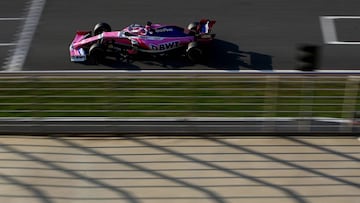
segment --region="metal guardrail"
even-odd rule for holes
[[[212,72],[137,72],[32,72],[0,73],[0,115],[1,119],[0,132],[6,133],[19,132],[24,133],[28,132],[33,133],[42,131],[61,133],[61,131],[71,131],[81,133],[101,132],[112,133],[120,132],[127,133],[184,132],[188,133],[195,132],[218,133],[222,132],[235,133],[241,132],[264,133],[274,132],[295,133],[313,132],[340,133],[352,133],[357,132],[357,117],[356,112],[360,110],[359,99],[359,90],[360,74],[322,73],[256,73]]]

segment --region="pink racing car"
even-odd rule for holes
[[[211,33],[212,28],[216,21],[207,19],[203,19],[198,22],[189,23],[187,29],[177,26],[171,25],[153,24],[149,21],[146,25],[132,24],[120,31],[112,31],[110,26],[106,23],[99,23],[95,26],[93,31],[77,31],[75,37],[70,46],[70,57],[72,62],[84,62],[86,61],[97,64],[102,62],[107,57],[115,57],[118,59],[127,59],[132,56],[144,53],[147,54],[165,54],[173,52],[184,55],[192,62],[199,62],[204,56],[204,52],[207,46],[214,38],[215,34]]]

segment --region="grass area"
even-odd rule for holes
[[[185,77],[181,78],[171,77],[167,78],[159,77],[97,78],[93,77],[85,78],[49,78],[43,77],[27,78],[2,78],[0,82],[0,117],[31,117],[79,116],[104,117],[174,117],[178,116],[193,117],[261,117],[273,116],[290,117],[342,117],[350,115],[355,110],[360,110],[358,87],[358,82],[349,82],[344,78],[327,78],[323,77],[303,78],[288,78],[282,77],[278,79],[264,77],[227,77]],[[349,105],[344,106],[344,102]],[[342,113],[346,110],[347,114]]]

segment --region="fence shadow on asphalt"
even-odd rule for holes
[[[265,153],[258,152],[248,147],[233,144],[223,140],[214,138],[212,137],[207,138],[217,143],[222,144],[230,148],[236,149],[240,151],[249,153],[280,164],[309,173],[324,178],[335,181],[342,184],[358,188],[360,188],[359,184],[355,182],[351,181],[335,176],[326,173],[316,169],[303,166],[302,165],[291,162],[269,155]],[[328,153],[334,154],[338,156],[349,158],[349,156],[345,155],[342,153],[338,152],[334,153],[334,151],[330,150],[326,150],[326,148],[325,148],[308,143],[299,139],[287,137],[287,139],[291,141],[296,142],[302,146],[319,149]]]
[[[106,162],[121,166],[125,166],[130,171],[136,171],[154,177],[154,181],[159,180],[164,180],[172,185],[179,187],[186,188],[201,194],[203,199],[218,203],[223,203],[228,202],[228,197],[222,195],[217,192],[218,185],[206,186],[194,183],[194,181],[200,178],[194,176],[185,178],[172,175],[168,172],[184,170],[191,172],[196,172],[196,170],[208,170],[221,172],[226,177],[233,179],[242,179],[252,183],[250,186],[260,186],[275,190],[283,195],[275,198],[288,198],[299,203],[308,203],[307,198],[304,194],[300,194],[290,185],[278,184],[273,182],[262,176],[256,176],[237,168],[232,168],[222,165],[222,162],[215,162],[196,155],[222,155],[222,149],[232,150],[230,155],[235,158],[232,162],[237,162],[241,155],[249,155],[257,157],[264,162],[269,162],[284,166],[286,168],[297,170],[311,174],[315,177],[320,177],[344,185],[356,188],[359,188],[359,184],[327,173],[316,169],[307,167],[297,163],[279,158],[269,153],[260,152],[250,146],[235,144],[226,139],[215,136],[196,136],[192,139],[203,140],[208,144],[204,146],[216,147],[215,151],[196,153],[192,153],[180,151],[177,144],[170,145],[158,144],[150,140],[154,138],[135,137],[131,135],[127,136],[126,135],[119,137],[112,137],[116,141],[130,141],[134,145],[126,146],[119,146],[116,144],[94,148],[81,144],[65,137],[49,137],[55,142],[64,147],[64,152],[48,152],[48,155],[59,155],[74,156],[79,155],[93,157],[98,161],[92,161],[86,158],[87,162],[80,161],[92,165]],[[101,177],[93,177],[84,170],[70,168],[63,165],[64,163],[71,164],[75,164],[76,162],[65,160],[49,160],[41,157],[41,155],[47,155],[47,152],[30,152],[20,147],[46,147],[50,149],[56,146],[46,145],[29,145],[22,143],[19,147],[15,144],[8,144],[0,143],[0,148],[2,153],[7,152],[20,157],[24,160],[40,165],[39,171],[43,166],[50,170],[65,175],[75,180],[80,180],[89,184],[95,188],[99,188],[110,191],[117,195],[119,200],[134,203],[145,201],[144,197],[140,197],[131,189],[135,189],[121,183],[122,178],[119,178],[119,184],[115,185],[107,182]],[[33,194],[29,196],[22,196],[25,198],[35,198],[47,203],[51,203],[59,199],[70,201],[79,201],[94,200],[103,202],[116,200],[116,197],[104,198],[87,197],[79,196],[75,197],[69,196],[53,195],[57,193],[47,191],[47,187],[54,189],[61,188],[65,185],[57,184],[56,180],[62,179],[62,177],[53,176],[51,185],[40,185],[43,183],[31,182],[23,182],[21,179],[25,177],[21,175],[7,175],[2,172],[0,178],[9,184],[15,185]],[[174,157],[178,160],[177,163],[195,163],[201,168],[197,169],[181,169],[177,168],[167,169],[155,169],[147,166],[144,157],[138,161],[129,158],[132,156],[149,156],[161,163],[171,166],[173,162],[156,158],[160,155],[166,155]],[[350,155],[321,146],[293,137],[285,137],[285,139],[299,146],[314,149],[322,153],[334,155],[346,160],[358,162],[359,159]],[[151,154],[147,154],[144,152],[138,152],[125,154],[121,151],[139,147],[149,149],[157,153]],[[164,201],[170,201],[179,197],[174,197],[165,195],[161,197],[152,197],[152,200],[158,198]],[[102,152],[108,148],[121,149],[120,152],[114,154]],[[86,189],[86,187],[68,184],[64,186],[68,188],[75,188]],[[249,198],[253,199],[257,197],[249,195],[242,196],[231,197],[240,199],[245,198]],[[35,168],[26,167],[22,168],[13,166],[18,170],[38,170]],[[116,171],[116,169],[98,169],[96,172]],[[11,169],[12,166],[1,164],[0,169]],[[196,148],[205,147],[202,145],[193,145],[192,143],[191,147]],[[17,198],[13,196],[8,196],[2,193],[0,197]],[[41,173],[37,176],[31,176],[31,178],[43,178]],[[243,165],[252,160],[240,160]],[[265,195],[260,198],[274,198],[272,195],[268,196]],[[268,145],[272,147],[286,146],[284,145]],[[161,188],[174,187],[172,186],[162,185]],[[71,149],[76,152],[67,152],[66,149]],[[268,168],[261,168],[265,171],[274,169]],[[145,186],[138,185],[138,187],[145,189]],[[165,137],[155,139],[170,139]],[[156,164],[156,161],[152,161],[151,164]],[[88,173],[95,170],[89,169]],[[4,183],[0,183],[0,188]],[[199,197],[194,197],[194,199],[199,199]],[[6,161],[12,161],[7,158]],[[295,145],[287,145],[291,147]]]
[[[142,171],[140,172],[146,173],[152,176],[157,177],[160,179],[169,181],[182,186],[186,188],[189,188],[204,194],[206,196],[211,200],[218,203],[225,203],[226,201],[220,196],[214,192],[205,188],[180,179],[152,169],[133,162],[127,161],[127,160],[112,156],[110,156],[104,153],[101,153],[97,151],[77,144],[68,140],[59,138],[56,138],[58,141],[70,147],[78,149],[90,154],[96,155],[96,156],[112,162],[118,164],[125,165],[137,171]],[[161,197],[163,198],[158,198],[163,200],[166,199],[170,199],[168,200],[180,198],[182,197]],[[129,139],[132,140],[134,139]]]
[[[287,195],[292,199],[299,203],[306,203],[307,201],[296,192],[286,187],[280,186],[253,176],[231,169],[213,163],[193,156],[170,149],[166,147],[161,146],[139,139],[129,136],[128,139],[147,147],[153,148],[161,151],[175,156],[188,161],[202,165],[207,168],[223,172],[232,176],[235,178],[245,179],[260,185],[272,188],[281,192]],[[210,138],[206,138],[216,143],[218,139]],[[221,142],[220,143],[227,147],[227,145]],[[236,197],[239,198],[241,197]]]
[[[119,196],[118,200],[119,199],[124,199],[130,203],[139,203],[138,199],[130,193],[120,187],[113,186],[95,178],[90,177],[80,172],[61,166],[54,161],[50,161],[39,157],[30,153],[17,149],[10,145],[1,144],[0,147],[1,148],[13,154],[24,158],[24,159],[40,165],[46,166],[50,170],[62,173],[74,178],[75,179],[84,181],[94,185],[99,188],[105,189],[113,192]],[[69,196],[57,196],[55,197],[48,194],[50,193],[37,188],[40,186],[36,182],[29,184],[31,183],[20,182],[22,181],[16,180],[23,176],[17,177],[13,177],[2,174],[0,177],[0,180],[2,178],[14,185],[18,186],[23,189],[29,191],[33,195],[28,195],[10,196],[13,198],[33,198],[41,200],[41,202],[49,203],[56,202],[55,199],[60,199],[69,201],[72,200],[81,200],[81,198],[73,198]],[[65,186],[60,185],[56,185],[56,181],[55,183],[48,187],[53,188],[60,188]],[[94,198],[85,198],[82,200],[97,200]],[[31,178],[41,178],[41,176],[31,176]],[[73,185],[69,185],[65,188],[70,188],[74,187]],[[10,197],[5,195],[0,195],[0,199],[3,197]],[[61,179],[63,178],[57,177],[50,177],[56,179]],[[26,166],[23,170],[30,170]],[[40,170],[43,168],[34,169],[32,170]],[[103,199],[97,199],[101,202]],[[21,169],[19,166],[17,169]],[[115,200],[110,198],[109,198],[111,200]]]
[[[312,148],[316,150],[322,151],[326,153],[334,155],[347,160],[354,161],[360,163],[360,159],[356,157],[346,154],[340,152],[323,146],[317,145],[301,139],[294,137],[288,136],[283,138],[286,139],[290,141],[301,145],[306,146],[309,148]],[[350,183],[350,185],[359,186],[359,185],[354,183]],[[337,139],[333,137],[332,139]],[[319,138],[318,138],[316,139],[321,139]]]
[[[45,193],[47,192],[43,191],[32,185],[18,180],[8,175],[0,174],[0,179],[2,179],[9,183],[10,184],[14,185],[31,193],[32,195],[31,197],[39,199],[44,203],[50,203],[55,202]],[[21,197],[21,195],[17,196],[18,195],[11,196],[13,195],[0,195],[0,199],[4,196],[6,196],[8,198],[17,198]],[[23,198],[28,198],[31,196],[29,196],[24,197],[23,195]],[[1,185],[0,183],[0,187],[1,189]]]

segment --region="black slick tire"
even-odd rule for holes
[[[111,26],[109,24],[105,23],[99,23],[95,25],[94,29],[93,33],[94,31],[94,35],[98,35],[104,32],[110,32],[111,30]]]
[[[192,62],[196,63],[201,61],[203,58],[203,51],[199,46],[197,42],[193,42],[189,43],[187,48],[186,51],[187,58]]]
[[[99,64],[103,62],[105,57],[105,51],[101,44],[94,44],[90,47],[89,52],[89,56],[91,63],[95,65]]]

